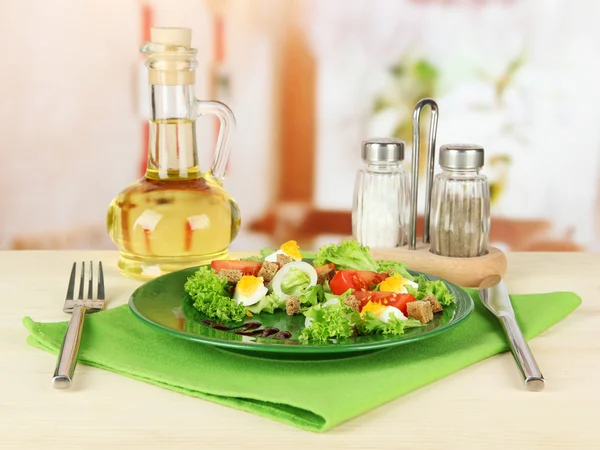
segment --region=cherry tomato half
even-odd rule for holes
[[[356,291],[352,294],[360,301],[360,310],[370,301],[387,306],[392,306],[398,308],[406,317],[407,313],[407,302],[415,301],[415,297],[413,295],[406,293],[397,293],[373,291]]]
[[[386,278],[387,278],[387,274],[378,274],[377,272],[352,270],[340,270],[329,283],[332,293],[336,295],[341,295],[349,289],[351,288],[356,291],[363,290],[369,290],[372,284],[378,284]]]

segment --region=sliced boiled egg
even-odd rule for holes
[[[289,294],[282,291],[282,285],[289,274],[295,270],[303,271],[308,277],[309,284],[304,287],[310,287],[316,285],[318,277],[315,269],[311,264],[301,261],[293,261],[283,266],[275,275],[271,282],[271,286],[274,293],[280,297],[284,297]]]
[[[409,285],[415,288],[418,288],[418,284],[412,281],[407,279],[396,273],[382,281],[379,286],[380,291],[385,292],[403,293],[407,293],[406,285]]]
[[[268,291],[267,287],[264,285],[264,281],[262,277],[258,277],[246,275],[241,277],[235,288],[234,297],[236,303],[248,306],[258,303],[261,299],[265,297]]]
[[[364,316],[368,312],[370,312],[381,321],[385,323],[389,322],[391,316],[395,316],[399,320],[405,320],[407,319],[404,315],[398,308],[391,306],[386,306],[375,302],[369,301],[363,308],[361,312],[361,316]]]
[[[272,262],[277,262],[277,255],[280,254],[285,255],[291,258],[296,261],[302,260],[302,255],[299,249],[297,242],[293,240],[290,240],[281,245],[280,249],[269,255],[265,257],[265,261]]]
[[[407,319],[404,315],[398,308],[391,306],[386,306],[377,317],[378,317],[378,319],[387,324],[392,316],[396,317],[396,319],[401,320],[407,320]]]

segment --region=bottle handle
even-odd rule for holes
[[[211,114],[217,116],[220,122],[219,134],[217,139],[215,152],[210,172],[213,177],[220,183],[223,183],[226,168],[230,152],[230,139],[235,127],[235,118],[233,113],[229,107],[223,103],[216,101],[208,101],[196,100],[196,113],[198,117],[205,114]]]

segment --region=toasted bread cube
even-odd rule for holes
[[[432,308],[432,311],[435,315],[435,313],[443,311],[443,307],[442,306],[437,299],[434,294],[430,293],[429,292],[422,300],[430,303]]]
[[[225,279],[230,283],[237,283],[241,279],[243,275],[242,271],[241,271],[237,269],[226,269],[218,271],[218,276]]]
[[[300,307],[301,305],[300,300],[298,296],[294,296],[292,295],[293,296],[288,296],[286,299],[286,313],[290,316],[297,314],[300,312]]]
[[[291,257],[284,254],[277,254],[276,259],[277,257],[277,262],[279,263],[280,267],[282,267],[286,264],[293,261],[293,260]]]
[[[348,306],[357,311],[360,311],[360,301],[353,295],[349,295],[344,299],[344,303],[347,307]]]
[[[431,304],[427,301],[419,300],[421,301],[414,301],[407,303],[407,313],[408,317],[416,319],[425,324],[429,322],[433,319],[433,315],[432,308]]]
[[[265,282],[270,282],[278,270],[280,265],[276,264],[278,263],[265,261],[262,265],[260,270],[257,276],[262,277]]]

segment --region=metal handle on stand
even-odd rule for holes
[[[418,195],[419,161],[420,139],[420,117],[423,107],[429,105],[431,109],[431,113],[429,130],[428,153],[428,160],[426,186],[426,199],[424,217],[424,224],[423,243],[429,243],[429,235],[430,213],[432,185],[434,172],[436,139],[438,118],[438,105],[432,98],[426,98],[419,101],[415,107],[413,115],[413,153],[412,168],[411,191],[411,206],[409,236],[409,250],[416,250],[416,227]]]

